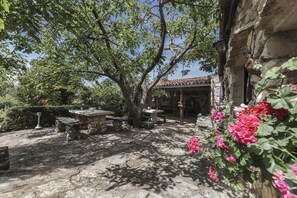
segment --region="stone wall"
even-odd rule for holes
[[[237,105],[243,103],[244,85],[244,67],[248,59],[244,56],[243,49],[247,52],[249,52],[248,56],[253,59],[255,63],[259,63],[263,65],[261,69],[261,75],[265,74],[268,69],[279,66],[288,59],[297,55],[297,1],[290,0],[286,1],[260,0],[242,0],[239,4],[237,8],[235,17],[231,31],[228,44],[228,50],[226,54],[225,77],[227,86],[230,89],[225,91],[229,93],[228,97]],[[261,79],[261,76],[252,74],[251,77],[251,83],[254,84]],[[296,79],[292,77],[291,82]],[[297,74],[290,74],[295,77]]]
[[[214,74],[211,79],[211,95],[210,102],[211,108],[213,108],[219,105],[220,101],[221,84],[221,82],[219,78],[219,75],[218,74]]]

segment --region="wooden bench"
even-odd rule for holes
[[[128,118],[126,116],[122,117],[106,116],[107,121],[108,120],[112,120],[114,129],[116,131],[122,131],[123,127],[123,123],[124,121],[128,121]]]
[[[82,135],[80,132],[80,124],[79,120],[69,117],[56,117],[56,126],[55,131],[58,132],[66,132],[66,140],[68,141],[72,140],[76,140],[81,139],[81,135]]]

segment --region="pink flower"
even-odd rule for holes
[[[285,174],[280,170],[277,172],[273,173],[273,178],[274,178],[278,180],[284,180],[285,178]]]
[[[283,197],[284,198],[297,198],[297,195],[293,194],[289,192],[286,193],[288,194],[284,194]]]
[[[297,176],[297,164],[293,164],[291,167],[294,174]]]
[[[211,165],[209,168],[209,175],[211,179],[212,180],[216,182],[220,181],[218,179],[218,173],[216,173],[214,169],[214,165]]]
[[[260,125],[260,120],[257,116],[253,115],[240,114],[235,124],[233,125],[229,125],[229,129],[234,139],[235,140],[244,144],[249,144],[254,143],[258,140],[257,139],[254,135],[254,134],[258,129],[259,123]]]
[[[236,161],[236,160],[233,156],[229,154],[226,158],[227,161],[233,163],[237,162]]]
[[[249,114],[256,115],[259,119],[260,115],[271,115],[274,111],[270,104],[268,103],[267,102],[267,98],[263,99],[263,101],[259,103],[254,106],[252,106],[248,107],[240,112],[239,111],[240,116],[242,114],[244,114],[251,115]]]
[[[217,110],[214,110],[212,113],[212,118],[216,124],[217,123],[218,123],[224,120],[225,117],[223,113]]]
[[[226,144],[225,146],[224,139],[224,137],[222,136],[218,136],[216,143],[217,146],[223,150],[226,150],[224,151],[229,150],[229,148]]]
[[[190,153],[194,154],[200,150],[202,150],[202,149],[199,143],[199,139],[197,137],[193,136],[187,143],[188,148],[189,152],[192,152]]]
[[[278,173],[273,173],[273,181],[272,183],[275,188],[279,190],[282,196],[283,196],[289,193],[289,187],[287,183],[285,182],[284,177],[284,173],[281,171],[276,172]]]

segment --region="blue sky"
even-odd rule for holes
[[[191,68],[185,68],[190,70],[190,71],[186,76],[182,76],[182,72],[181,72],[183,69],[184,68],[180,65],[177,70],[174,74],[169,76],[168,78],[169,80],[174,79],[187,78],[203,76],[211,75],[213,73],[209,73],[202,71],[198,68],[200,68],[200,66],[198,62],[193,64],[189,67]]]

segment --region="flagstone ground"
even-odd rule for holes
[[[53,127],[40,130],[24,130],[0,134],[0,146],[9,146],[11,165],[9,171],[0,171],[0,197],[6,198],[15,197],[57,197],[97,197],[101,198],[110,197],[128,198],[167,197],[179,198],[186,197],[200,198],[205,197],[212,198],[247,197],[243,192],[235,192],[220,184],[213,184],[208,178],[208,163],[201,161],[187,153],[186,142],[195,132],[194,124],[179,125],[175,123],[169,123],[157,126],[151,130],[126,129],[121,132],[109,132],[103,135],[90,136],[86,139],[66,142],[64,133],[55,133]]]

